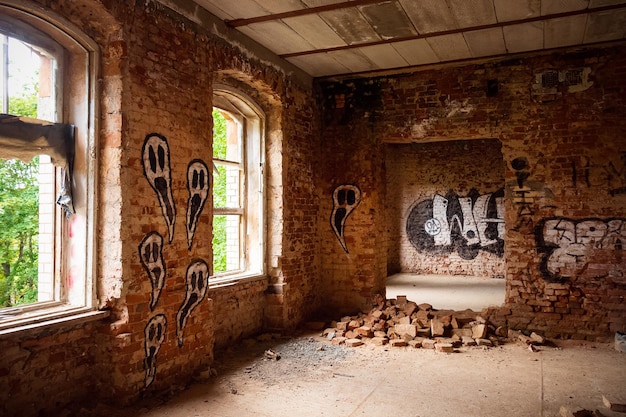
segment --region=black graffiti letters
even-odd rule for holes
[[[156,377],[156,367],[157,355],[165,339],[167,321],[165,315],[161,314],[157,314],[150,319],[144,329],[144,345],[145,355],[144,366],[146,370],[146,375],[144,381],[144,385],[146,388],[152,384]]]
[[[209,269],[208,264],[203,260],[199,259],[194,261],[187,267],[186,280],[186,297],[179,309],[177,315],[177,341],[180,348],[184,344],[183,336],[183,330],[191,313],[200,303],[204,298],[207,292],[208,287]]]
[[[197,225],[198,219],[206,203],[209,191],[209,171],[205,162],[199,159],[194,159],[188,164],[187,179],[187,183],[189,194],[187,213],[187,232],[188,248],[191,249]]]
[[[431,199],[421,201],[412,208],[408,216],[406,226],[407,237],[413,246],[419,251],[423,251],[439,253],[451,252],[456,250],[460,257],[467,260],[475,258],[481,250],[490,252],[503,257],[504,245],[504,223],[503,188],[496,192],[481,195],[473,189],[467,197],[460,197],[451,190],[445,197],[437,194]]]
[[[151,186],[156,192],[168,229],[169,239],[167,240],[171,243],[173,239],[176,214],[176,210],[172,192],[172,188],[169,147],[165,136],[153,133],[146,136],[143,146],[142,151],[144,174]]]
[[[348,253],[347,246],[345,240],[345,224],[348,217],[352,212],[361,202],[361,190],[355,185],[346,184],[336,187],[333,193],[333,208],[330,220],[331,226],[341,245],[345,252]]]

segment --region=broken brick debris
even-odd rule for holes
[[[387,299],[377,296],[372,310],[351,316],[343,316],[338,320],[330,322],[330,327],[326,327],[327,322],[308,322],[306,328],[316,327],[324,329],[322,335],[333,344],[342,344],[352,347],[360,346],[366,343],[378,346],[390,345],[396,347],[409,346],[413,348],[434,349],[439,352],[449,353],[460,347],[480,346],[482,348],[496,346],[506,341],[517,341],[536,351],[535,345],[545,345],[546,339],[535,331],[528,335],[504,326],[495,327],[482,317],[471,310],[459,311],[437,310],[427,303],[418,304],[401,296],[396,299]]]

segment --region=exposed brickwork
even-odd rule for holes
[[[370,167],[383,158],[379,143],[417,143],[464,139],[497,139],[502,143],[501,157],[491,161],[498,170],[505,163],[505,255],[507,287],[506,306],[492,313],[492,318],[516,327],[540,330],[548,336],[605,339],[626,326],[624,296],[623,229],[614,230],[619,223],[609,223],[612,219],[623,220],[625,171],[623,135],[625,125],[626,62],[623,48],[610,48],[586,53],[547,56],[489,64],[420,72],[415,74],[327,84],[321,93],[325,108],[323,140],[350,151],[338,170],[337,146],[326,147],[323,155],[324,167],[320,195],[325,196],[337,181],[359,183],[363,194],[373,202],[390,193],[379,179],[382,172]],[[371,264],[367,276],[358,277],[350,267],[353,258],[382,246],[370,238],[377,225],[358,223],[357,218],[367,212],[362,202],[348,220],[346,235],[361,245],[346,255],[337,244],[330,229],[321,231],[324,275],[331,295],[350,287],[378,288],[386,278],[377,264]],[[536,77],[548,69],[558,71],[580,70],[589,77],[575,88],[559,84],[550,94],[537,94]],[[558,240],[553,228],[546,232],[540,227],[546,219],[563,219],[571,230],[569,238],[582,239],[579,245],[571,248],[579,258],[566,255],[568,242]],[[361,308],[369,300],[355,295],[351,300],[353,309]],[[498,91],[493,94],[487,94],[489,81],[497,81]],[[596,230],[613,230],[613,234],[598,238]],[[459,181],[465,180],[466,172],[457,170]],[[573,237],[574,229],[586,236]],[[559,244],[562,250],[554,253],[550,251]],[[588,241],[594,232],[595,246]],[[390,209],[379,204],[376,210]],[[591,218],[594,224],[580,222]],[[363,179],[363,171],[368,171],[367,180]]]
[[[487,223],[485,211],[476,206],[485,201],[492,210],[499,201],[496,193],[504,188],[504,164],[498,140],[487,140],[474,140],[405,145],[393,144],[386,148],[387,198],[387,229],[389,234],[388,259],[388,273],[409,272],[432,274],[470,275],[488,277],[504,277],[505,269],[502,247],[497,243],[497,239],[503,239],[505,235],[488,238],[475,231],[484,227],[486,234],[497,233],[497,221],[504,221],[504,213],[498,218],[497,207],[491,223]],[[445,203],[449,214],[433,223],[434,230],[426,232],[424,223],[417,224],[410,216],[423,206],[429,206],[428,217],[432,217],[431,208],[434,199]],[[463,248],[456,248],[454,243],[467,242],[467,236],[460,237],[454,242],[453,238],[462,224],[458,219],[472,220],[465,231],[474,237],[470,240],[473,251],[466,254],[462,253]],[[473,204],[469,204],[458,210],[458,199],[471,198]],[[410,240],[407,236],[407,229],[421,234]],[[448,240],[450,244],[434,243],[435,236]]]

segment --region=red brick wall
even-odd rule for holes
[[[499,141],[494,139],[438,142],[419,144],[391,144],[386,147],[386,170],[388,250],[388,273],[407,272],[434,274],[470,275],[485,277],[504,277],[503,239],[505,233],[498,233],[498,221],[504,222],[504,212],[498,212],[498,208],[504,209],[503,195],[504,179],[504,166]],[[433,218],[433,201],[436,209],[445,204],[446,212]],[[466,204],[465,198],[471,198],[471,203]],[[464,204],[459,211],[459,200]],[[485,218],[492,220],[491,224]]]
[[[500,173],[504,160],[505,216],[504,261],[506,265],[507,294],[505,306],[493,312],[493,318],[512,327],[538,330],[549,336],[606,339],[626,327],[625,283],[626,269],[623,256],[624,229],[621,225],[626,205],[624,190],[626,166],[623,134],[625,130],[626,64],[623,46],[576,54],[560,54],[495,63],[420,71],[410,74],[323,84],[321,97],[324,105],[323,143],[340,145],[324,147],[322,177],[319,195],[327,195],[337,181],[359,183],[364,200],[347,221],[349,237],[355,242],[349,256],[343,253],[331,231],[322,229],[322,263],[329,295],[348,288],[379,288],[385,280],[379,262],[388,263],[382,258],[367,264],[367,274],[359,276],[346,266],[354,259],[371,251],[391,251],[394,266],[394,249],[380,245],[386,238],[372,235],[381,228],[368,222],[357,224],[368,208],[386,212],[386,217],[396,222],[389,214],[391,194],[381,179],[384,171],[377,168],[385,161],[388,173],[393,159],[381,152],[381,143],[421,143],[467,139],[497,139],[502,143],[501,156],[489,160]],[[543,72],[552,71],[567,77],[578,72],[584,80],[576,86],[559,83],[552,90],[536,88]],[[354,310],[369,304],[368,294],[358,294],[349,299]],[[349,150],[350,162],[337,166],[337,149]],[[564,228],[576,245],[558,237],[557,231]],[[322,205],[322,219],[331,209]],[[558,227],[549,220],[563,220]],[[391,233],[387,242],[394,243]]]
[[[256,51],[235,48],[209,32],[212,26],[200,27],[155,2],[131,4],[114,1],[100,3],[88,0],[54,4],[55,11],[81,28],[100,45],[100,73],[102,81],[96,108],[100,108],[98,140],[100,161],[98,224],[97,285],[99,307],[111,310],[110,319],[51,333],[32,332],[20,339],[11,336],[2,340],[3,351],[14,352],[0,359],[1,386],[3,392],[15,392],[14,400],[1,404],[0,413],[17,416],[29,400],[24,416],[41,410],[47,415],[71,402],[109,401],[122,403],[186,385],[194,374],[207,368],[213,360],[214,346],[224,346],[236,339],[262,331],[266,327],[284,330],[295,326],[320,305],[317,262],[317,197],[314,181],[314,168],[319,148],[317,140],[317,113],[310,81],[259,60]],[[192,249],[188,250],[185,226],[188,193],[186,172],[189,161],[201,157],[210,167],[212,87],[215,78],[249,95],[265,111],[267,128],[268,194],[268,278],[212,289],[191,313],[184,329],[182,347],[177,339],[177,312],[185,300],[187,267],[199,258],[211,264],[211,208],[208,202],[198,224]],[[144,174],[142,150],[146,136],[154,133],[163,136],[169,145],[172,197],[177,209],[172,240],[156,194]],[[166,281],[153,311],[150,307],[152,287],[137,250],[147,233],[157,232],[164,238],[163,257],[167,270]],[[147,388],[146,331],[152,319],[166,320],[165,334],[156,359],[156,378]],[[280,302],[266,291],[269,285],[282,292]]]

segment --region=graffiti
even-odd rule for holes
[[[163,238],[158,232],[154,231],[146,235],[141,242],[138,248],[141,263],[147,273],[151,283],[152,289],[150,304],[150,309],[154,310],[165,282],[166,272],[166,268],[162,253],[163,245]]]
[[[502,188],[496,192],[481,195],[473,188],[467,197],[460,197],[451,190],[445,197],[437,194],[431,199],[421,201],[412,208],[407,219],[406,230],[409,241],[419,252],[450,253],[456,250],[460,257],[467,260],[474,259],[481,249],[502,257],[504,249],[504,208],[503,204],[504,192]]]
[[[156,193],[168,228],[169,239],[167,240],[171,243],[173,239],[176,214],[176,210],[172,193],[172,188],[169,147],[165,137],[155,133],[146,135],[142,150],[142,154],[144,173],[149,183]]]
[[[538,251],[544,255],[540,264],[540,270],[547,281],[563,282],[572,279],[596,279],[610,277],[614,280],[626,282],[626,259],[623,255],[626,242],[626,219],[618,218],[605,220],[597,219],[575,220],[557,217],[544,219],[536,228],[536,239]]]
[[[575,189],[582,185],[587,188],[598,187],[607,187],[610,195],[614,197],[615,195],[626,194],[626,152],[621,152],[619,162],[614,160],[604,165],[594,164],[588,157],[580,157],[578,161],[574,160],[571,161],[572,181],[572,185]]]
[[[337,186],[333,192],[333,208],[330,219],[331,226],[341,245],[345,252],[348,253],[347,246],[345,240],[345,224],[348,217],[352,212],[361,202],[361,190],[355,185],[348,184]]]
[[[183,331],[186,325],[188,319],[192,312],[200,303],[204,298],[207,292],[209,273],[209,268],[207,264],[204,260],[199,259],[194,261],[187,267],[186,278],[186,296],[177,313],[177,328],[176,330],[178,346],[182,348],[183,342]]]
[[[144,381],[145,388],[149,387],[154,381],[156,377],[156,367],[157,355],[165,339],[167,320],[164,314],[158,314],[150,318],[144,330],[145,337],[144,344],[145,355],[144,366],[146,370],[146,375]]]
[[[187,213],[187,237],[189,250],[191,250],[194,237],[199,216],[202,212],[208,196],[209,186],[209,171],[205,162],[199,159],[194,159],[188,164],[187,179],[187,183],[189,194]]]

